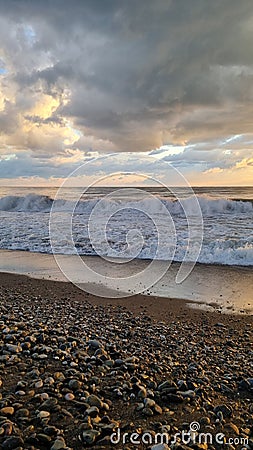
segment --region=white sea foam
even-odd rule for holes
[[[25,196],[6,196],[0,199],[0,211],[25,212],[50,212],[53,203],[53,199],[44,195],[29,194]],[[253,205],[252,201],[233,200],[219,198],[215,199],[207,196],[197,196],[203,215],[225,214],[236,213],[253,213]],[[110,208],[110,203],[123,204],[126,209],[149,209],[152,216],[153,204],[155,205],[155,211],[157,211],[157,202],[156,198],[150,198],[139,200],[132,200],[127,198],[117,200],[113,199],[103,199],[103,206],[107,201]],[[183,214],[183,208],[187,208],[187,211],[194,213],[195,209],[195,200],[192,196],[181,201],[169,199],[162,197],[158,197],[164,206],[165,205],[170,212],[174,214]],[[78,214],[89,212],[100,199],[86,199],[82,198],[78,203],[75,210]],[[71,211],[75,205],[71,201],[57,200],[58,207],[59,211]]]
[[[204,236],[202,249],[198,261],[204,263],[232,265],[253,266],[253,232],[252,228],[253,208],[253,201],[233,200],[222,198],[216,198],[205,195],[199,195],[198,199],[203,216],[204,226]],[[127,197],[103,201],[103,209],[101,209],[101,217],[110,210],[113,202],[125,208],[113,216],[108,224],[107,237],[110,245],[105,256],[115,256],[115,251],[121,251],[127,246],[126,235],[127,231],[137,230],[142,233],[144,244],[138,256],[141,260],[145,258],[152,259],[156,256],[157,236],[156,230],[152,223],[152,217],[154,213],[159,215],[157,208],[157,197],[170,213],[176,228],[177,238],[177,245],[174,259],[181,262],[184,257],[188,242],[187,223],[184,210],[189,214],[194,213],[194,202],[192,197],[186,198],[180,202],[164,196],[156,195],[156,199],[149,198],[140,200]],[[46,195],[30,194],[24,196],[10,195],[0,198],[0,249],[24,250],[51,253],[49,234],[49,215],[54,199]],[[81,198],[80,202],[75,206],[70,198],[57,201],[57,210],[64,223],[64,214],[75,209],[73,224],[73,238],[79,253],[85,255],[94,255],[95,253],[89,240],[87,223],[91,212],[101,197],[92,195]],[[164,229],[162,251],[158,254],[159,259],[166,260],[171,253],[172,240],[168,233],[166,234],[166,220],[163,220],[163,207],[161,206],[159,221],[160,225]],[[68,242],[64,241],[64,232],[57,252],[67,254],[72,252],[71,247]],[[105,247],[98,234],[98,249],[100,245],[102,255]],[[150,218],[139,212],[141,209],[149,212]],[[131,256],[131,244],[128,251],[128,256]]]
[[[50,211],[53,201],[50,197],[42,195],[30,194],[24,196],[6,196],[0,199],[0,211],[23,212],[42,212],[40,211],[48,212]]]

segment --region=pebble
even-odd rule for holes
[[[19,390],[14,393],[18,396],[25,396],[26,394],[26,392],[22,390]]]
[[[44,392],[40,394],[39,393],[39,397],[42,399],[40,400],[47,400],[49,398],[49,394],[45,392]]]
[[[95,395],[89,395],[86,399],[86,401],[89,405],[99,407],[97,408],[101,408],[103,407],[103,403],[99,397]]]
[[[27,409],[25,408],[22,408],[18,409],[15,415],[15,417],[20,418],[29,417],[30,413],[31,412]]]
[[[153,411],[157,414],[162,414],[163,412],[162,408],[158,405],[156,403],[154,407],[153,406]]]
[[[12,450],[16,449],[20,447],[23,447],[24,442],[22,438],[18,437],[10,437],[3,441],[2,445],[2,449],[5,450]]]
[[[144,402],[145,407],[154,407],[156,404],[154,400],[153,399],[145,398],[143,404]]]
[[[73,379],[69,381],[69,388],[75,390],[77,390],[81,388],[82,384],[79,380]]]
[[[86,430],[88,431],[84,431],[81,436],[81,439],[84,444],[90,445],[94,443],[96,439],[100,436],[100,432],[96,430]]]
[[[97,349],[103,346],[102,345],[98,340],[89,340],[88,343],[89,347],[94,348],[92,349]]]
[[[50,450],[57,450],[64,449],[66,447],[66,443],[65,443],[64,439],[56,439],[53,444],[50,448]]]
[[[43,382],[44,381],[40,380],[39,381],[35,383],[35,388],[37,389],[43,387]]]
[[[231,407],[225,404],[221,404],[223,405],[219,405],[214,408],[214,413],[217,414],[219,413],[217,412],[221,412],[222,413],[224,417],[230,417],[232,415],[232,411]]]
[[[95,406],[93,406],[91,407],[86,410],[86,414],[91,417],[93,418],[97,417],[99,413],[99,409]]]
[[[4,407],[0,409],[0,414],[3,415],[13,415],[14,413],[14,408],[12,407]]]
[[[152,445],[151,450],[169,450],[169,446],[166,444],[157,444],[153,446]],[[185,450],[187,450],[186,447]],[[181,447],[182,449],[182,446]]]
[[[16,354],[14,353],[18,353],[22,351],[22,349],[19,345],[7,344],[6,343],[6,348],[8,352]]]
[[[67,401],[71,401],[74,400],[75,397],[74,394],[70,393],[66,393],[68,394],[65,394],[65,398]]]
[[[40,411],[37,415],[38,418],[42,419],[50,417],[50,412],[46,411]]]
[[[240,434],[239,428],[235,424],[230,422],[231,423],[226,423],[224,427],[225,427],[226,430],[231,431],[236,435],[239,436]]]
[[[0,294],[6,309],[0,303],[0,388],[0,449],[30,450],[59,449],[80,450],[88,446],[96,448],[111,448],[110,435],[120,428],[122,432],[142,434],[146,429],[153,433],[165,433],[169,436],[188,428],[191,422],[198,421],[202,431],[221,431],[232,436],[249,436],[249,450],[252,446],[253,381],[252,376],[252,327],[241,318],[223,319],[224,325],[213,325],[217,320],[208,319],[205,313],[199,323],[192,319],[174,319],[169,323],[151,321],[143,309],[138,318],[125,308],[112,302],[110,307],[92,305],[77,294],[67,297],[64,290],[60,303],[53,289],[24,293],[27,288],[23,283],[19,294],[10,287],[6,293],[0,285]],[[166,444],[149,445],[152,450],[165,450],[169,448]],[[181,442],[171,450],[189,450]],[[206,446],[196,445],[196,450],[206,450]],[[130,442],[123,449],[134,449]]]

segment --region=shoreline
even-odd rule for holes
[[[2,383],[0,405],[0,445],[2,449],[52,450],[63,449],[80,450],[87,447],[95,449],[111,448],[120,449],[150,448],[154,445],[111,444],[111,434],[125,431],[129,436],[134,432],[141,436],[148,432],[153,437],[164,432],[169,446],[177,432],[182,433],[194,421],[200,424],[201,432],[222,433],[228,438],[248,439],[251,443],[253,388],[252,380],[252,343],[253,317],[248,315],[223,315],[217,311],[213,313],[190,309],[184,300],[137,295],[124,299],[105,299],[87,294],[69,283],[36,279],[21,275],[0,273],[0,379]],[[213,447],[220,448],[214,441]]]
[[[158,261],[153,266],[159,280],[153,287],[145,288],[145,278],[141,291],[141,295],[149,295],[164,298],[172,298],[183,299],[191,303],[193,307],[214,311],[218,308],[223,312],[228,314],[242,312],[253,314],[253,271],[251,267],[209,265],[197,264],[184,282],[179,285],[175,282],[180,263],[172,263],[170,267],[166,272],[166,262]],[[1,272],[27,275],[36,279],[56,280],[66,282],[70,282],[59,268],[53,255],[18,251],[0,250]],[[117,279],[113,286],[100,283],[99,274],[95,279],[93,286],[90,278],[90,274],[83,269],[75,257],[64,255],[60,261],[65,269],[70,270],[71,276],[77,284],[85,284],[86,288],[92,287],[91,292],[96,291],[97,295],[104,296],[108,291],[108,297],[119,297],[117,290]],[[95,272],[99,272],[105,277],[115,269],[117,278],[123,277],[129,278],[140,270],[145,269],[147,262],[142,260],[135,260],[127,264],[113,264],[95,256],[83,258],[84,263]],[[126,297],[136,293],[134,292],[129,293],[126,288]],[[147,276],[146,284],[148,287],[150,281]],[[161,271],[166,273],[159,279]],[[83,276],[86,281],[82,282]]]
[[[223,314],[222,310],[218,304],[206,304],[207,308],[203,302],[193,302],[185,299],[162,297],[149,294],[135,294],[129,297],[117,298],[110,298],[94,295],[86,292],[69,282],[39,278],[35,278],[25,275],[0,272],[0,287],[21,295],[26,291],[33,296],[36,291],[41,299],[45,293],[47,296],[49,291],[53,296],[54,300],[64,305],[64,300],[68,299],[69,302],[72,299],[81,304],[82,302],[87,303],[94,307],[100,307],[108,308],[113,311],[120,308],[128,311],[136,317],[140,315],[146,315],[156,322],[162,322],[168,325],[174,320],[179,320],[200,321],[207,318],[212,323],[219,320],[228,323],[232,320],[233,322],[244,320],[249,323],[253,323],[253,315],[233,312]]]
[[[218,262],[212,263],[208,262],[208,263],[199,262],[197,261],[194,266],[220,267],[236,269],[240,269],[245,270],[243,269],[253,270],[253,264],[228,264],[216,263]],[[36,251],[38,252],[27,250],[21,249],[17,249],[13,250],[6,248],[1,248],[0,253],[19,253],[24,254],[43,255],[54,256],[54,252],[50,253],[41,251]],[[159,263],[165,263],[169,262],[170,264],[181,265],[183,261],[176,260],[172,260],[160,259],[156,258],[155,261]],[[82,258],[100,258],[102,257],[92,254],[78,254]],[[155,259],[149,258],[135,258],[135,261],[144,262],[149,262]],[[124,263],[124,259],[115,257],[114,258],[110,258],[113,262],[117,263],[119,261]],[[56,256],[62,256],[69,257],[73,256],[73,254],[55,253]]]

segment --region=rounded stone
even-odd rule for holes
[[[21,396],[25,396],[26,394],[26,392],[22,390],[19,390],[15,392],[16,395]]]
[[[98,340],[89,340],[88,343],[89,347],[94,348],[92,349],[97,349],[103,346],[102,345]]]
[[[86,444],[90,445],[94,443],[96,439],[100,436],[100,432],[96,430],[87,430],[82,433],[82,441],[85,445]]]
[[[64,439],[56,439],[52,446],[51,446],[50,450],[57,450],[64,449],[66,447],[66,443],[65,443]]]
[[[50,412],[46,411],[40,411],[37,415],[38,418],[42,419],[50,417]]]
[[[95,406],[99,408],[102,408],[103,404],[103,403],[96,395],[92,394],[90,395],[86,398],[86,402],[91,406]]]
[[[66,399],[64,400],[70,401],[74,400],[75,397],[74,394],[70,393],[66,393],[64,398]]]
[[[87,415],[93,418],[97,417],[99,413],[99,409],[95,406],[93,406],[89,408],[86,411],[86,415]]]
[[[38,388],[36,389],[43,387],[43,381],[41,380],[37,381],[35,384],[35,388]]]
[[[7,407],[5,407],[1,408],[0,413],[3,415],[13,415],[14,413],[14,408],[9,406]]]
[[[6,344],[6,347],[7,351],[13,354],[18,353],[22,351],[22,348],[20,346],[12,344]]]
[[[11,450],[15,449],[19,447],[23,447],[24,443],[24,441],[19,437],[14,437],[14,436],[6,439],[2,444],[2,449],[5,450]]]
[[[79,380],[73,379],[72,378],[69,382],[69,388],[75,390],[77,390],[81,388],[82,384]]]
[[[21,418],[25,417],[29,417],[30,413],[28,409],[24,408],[22,408],[18,410],[17,409],[16,416],[17,417]]]

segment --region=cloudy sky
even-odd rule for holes
[[[119,155],[119,165],[115,164],[115,170],[131,170],[135,164],[144,172],[156,174],[170,162],[186,176],[190,183],[196,185],[252,185],[253,177],[253,1],[249,0],[75,0],[69,2],[62,0],[0,0],[0,184],[57,184],[80,164],[102,154],[114,153]],[[98,162],[99,172],[107,174],[111,169],[108,158],[102,164]],[[164,164],[150,164],[148,155]]]

